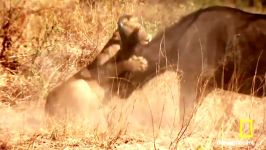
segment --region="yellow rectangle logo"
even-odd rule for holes
[[[239,135],[241,139],[249,139],[253,137],[253,120],[249,119],[240,119],[240,120]],[[248,125],[248,131],[246,134],[243,129],[244,128],[245,130],[244,125]]]

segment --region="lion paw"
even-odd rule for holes
[[[133,56],[129,58],[128,63],[130,68],[128,69],[133,72],[138,72],[136,71],[142,72],[146,70],[148,66],[148,62],[147,61],[144,57],[140,56],[137,56],[133,55]]]

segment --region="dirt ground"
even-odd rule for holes
[[[31,103],[27,103],[12,107],[2,104],[0,108],[1,132],[0,136],[2,148],[21,149],[120,149],[204,149],[227,149],[231,148],[235,149],[239,147],[242,149],[261,149],[265,148],[265,100],[220,90],[216,90],[207,96],[197,110],[189,125],[182,125],[182,118],[179,117],[178,86],[178,79],[175,72],[166,72],[166,73],[149,82],[144,88],[135,92],[126,100],[122,100],[117,98],[113,98],[112,102],[105,106],[102,106],[97,113],[86,109],[87,114],[93,113],[95,116],[88,117],[84,120],[66,121],[62,124],[57,124],[55,121],[47,119],[44,114],[43,104]],[[252,130],[252,138],[240,138],[240,120],[252,120],[252,128],[248,125],[243,127],[244,134],[251,134],[249,130]],[[179,133],[186,128],[185,133]]]

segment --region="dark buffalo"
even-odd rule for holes
[[[214,6],[196,11],[184,17],[179,21],[161,32],[147,45],[138,45],[127,51],[131,51],[133,55],[142,56],[148,60],[148,69],[144,72],[131,73],[131,82],[141,86],[158,74],[163,72],[168,69],[178,70],[182,74],[181,87],[181,98],[187,102],[196,100],[216,87],[241,93],[259,96],[264,96],[266,90],[265,85],[266,61],[266,15],[249,13],[238,9],[227,7]],[[127,90],[127,97],[137,87],[135,86]],[[128,55],[128,58],[122,58],[127,59],[132,55]],[[120,26],[121,30],[124,27]]]

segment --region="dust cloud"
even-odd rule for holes
[[[3,105],[0,110],[0,129],[1,133],[14,134],[30,134],[47,131],[51,125],[63,122],[77,127],[81,125],[92,131],[96,129],[102,132],[111,131],[125,131],[128,133],[136,133],[136,131],[149,134],[153,134],[158,131],[163,130],[171,131],[175,130],[179,123],[179,103],[178,96],[179,87],[177,74],[173,72],[167,72],[152,80],[146,85],[143,88],[136,91],[127,99],[121,99],[114,97],[108,104],[103,105],[101,101],[101,95],[105,91],[98,86],[94,81],[88,84],[84,81],[78,80],[71,83],[65,92],[67,95],[71,95],[57,101],[58,107],[56,111],[57,118],[47,118],[44,111],[44,103],[26,103],[14,108]]]
[[[128,99],[121,99],[114,97],[108,104],[103,105],[101,101],[103,90],[95,82],[87,83],[79,80],[72,83],[70,87],[75,90],[70,94],[75,97],[67,97],[60,101],[60,107],[64,107],[68,112],[58,110],[57,112],[63,121],[73,132],[82,128],[82,132],[91,133],[97,132],[104,133],[110,138],[114,138],[122,133],[131,137],[136,137],[148,140],[141,145],[147,148],[153,147],[154,142],[163,147],[168,147],[176,139],[181,127],[181,120],[179,112],[180,108],[179,95],[179,78],[175,72],[167,72],[158,76],[150,81],[141,89],[136,90]],[[239,140],[239,123],[241,119],[248,119],[254,121],[253,128],[254,133],[252,141],[263,142],[265,130],[265,120],[266,106],[265,99],[255,98],[250,96],[219,90],[215,90],[207,96],[197,110],[182,139],[178,144],[179,147],[195,148],[200,143],[205,143],[211,147],[221,147],[216,143],[221,140]],[[59,119],[52,120],[44,114],[44,103],[26,103],[16,107],[12,107],[0,104],[0,138],[15,142],[20,141],[22,136],[30,135],[40,133],[51,133],[58,124]],[[116,148],[121,149],[128,148],[129,144],[123,143]],[[253,147],[259,148],[261,145],[259,144]],[[93,107],[89,106],[93,101]],[[136,147],[133,143],[131,146]]]

